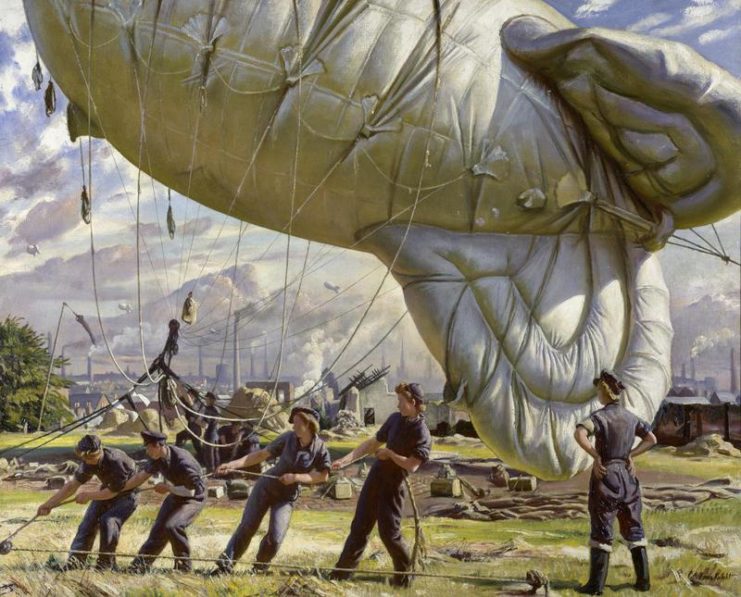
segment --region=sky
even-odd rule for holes
[[[193,290],[201,302],[199,320],[181,344],[181,361],[188,372],[196,371],[199,344],[209,373],[218,361],[231,359],[231,343],[225,342],[226,312],[255,302],[259,305],[297,277],[306,258],[309,266],[297,300],[294,283],[287,302],[278,299],[255,315],[244,315],[240,335],[243,346],[261,355],[267,343],[270,366],[277,360],[283,320],[289,322],[281,370],[311,378],[336,359],[339,371],[349,368],[388,332],[405,311],[400,289],[389,276],[351,343],[345,343],[383,279],[384,270],[374,257],[292,238],[287,260],[288,237],[228,218],[173,193],[168,203],[167,189],[142,174],[140,199],[139,252],[137,248],[137,170],[104,140],[93,140],[93,227],[85,225],[80,218],[81,163],[79,145],[69,142],[65,115],[66,101],[57,88],[58,109],[49,119],[44,115],[43,91],[33,91],[30,74],[36,58],[20,0],[4,0],[0,5],[0,317],[19,315],[43,332],[55,330],[63,300],[87,319],[100,337],[97,315],[99,309],[107,343],[120,365],[141,372],[144,361],[163,345],[166,321],[178,313],[186,291]],[[741,0],[550,0],[550,4],[581,26],[618,28],[686,43],[737,76],[741,75]],[[722,357],[730,346],[738,346],[739,269],[718,259],[669,246],[659,254],[672,298],[672,311],[677,333],[675,363],[682,363],[693,349],[699,355],[711,347],[706,373],[723,377]],[[398,363],[403,336],[409,373],[420,377],[429,375],[428,353],[407,315],[363,364]],[[82,372],[88,352],[94,356],[97,371],[115,369],[102,337],[93,350],[68,312],[63,318],[58,342],[73,359],[72,372]],[[739,214],[715,225],[725,250],[739,259]],[[174,240],[168,237],[165,221],[169,204],[178,227]],[[439,387],[444,380],[435,364],[429,384]],[[140,326],[137,308],[138,292],[144,306]],[[707,238],[715,238],[710,227],[698,231]],[[91,260],[91,240],[96,251],[94,272]],[[89,147],[86,139],[82,145],[86,164]]]

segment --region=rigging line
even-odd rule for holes
[[[90,239],[91,261],[92,277],[97,317],[102,336],[108,353],[110,357],[120,374],[130,383],[138,385],[136,381],[129,377],[121,367],[112,351],[102,323],[102,315],[100,309],[95,260],[94,234],[93,215],[92,186],[92,168],[90,162],[88,165],[88,188],[91,199],[90,206]],[[88,52],[88,76],[86,79],[84,69],[80,60],[79,53],[75,44],[73,41],[72,45],[82,77],[86,84],[88,104],[88,126],[90,131],[92,108],[92,58],[91,51]],[[92,137],[89,136],[88,150],[89,158],[91,160],[92,150]],[[91,31],[90,35],[92,35],[92,22],[94,11],[95,3],[93,3],[91,13]],[[71,30],[71,25],[69,22],[68,26]],[[101,129],[105,135],[103,129],[101,124]]]
[[[430,166],[428,160],[439,96],[440,78],[442,21],[439,0],[434,0],[435,39],[436,59],[435,78],[433,94],[433,99],[427,138],[425,145],[424,160],[420,169],[417,190],[412,210],[401,241],[389,266],[371,301],[344,345],[320,379],[306,392],[312,392],[325,378],[345,352],[356,335],[378,296],[387,278],[393,270],[397,260],[403,249],[413,222],[420,196],[426,168]]]
[[[332,250],[338,248],[333,246],[322,247],[319,254],[312,262],[308,275],[321,270],[351,250],[356,246],[370,238],[384,228],[400,218],[414,207],[412,203],[390,217],[381,224],[368,231],[349,246],[340,249],[339,252],[332,256],[325,262],[320,261]],[[431,192],[420,198],[418,204],[422,203],[435,193]],[[271,297],[267,297],[263,300],[273,301],[283,291],[278,291]],[[272,246],[284,233],[278,232],[269,245]],[[262,252],[264,253],[254,261],[259,261],[265,258],[267,252]],[[204,330],[207,324],[203,323],[202,327],[196,329],[195,331],[200,332]],[[289,285],[293,285],[298,279],[297,276]],[[211,313],[216,308],[215,306],[207,313]],[[222,317],[215,321],[223,321]]]
[[[339,379],[347,374],[354,369],[361,363],[382,344],[408,314],[406,309],[403,314],[396,320],[379,340],[361,357],[350,366],[335,377]],[[267,416],[272,417],[287,410],[295,404],[301,401],[312,394],[315,390],[315,386],[313,386],[292,400],[291,400],[275,406],[279,407],[273,411]],[[331,371],[330,367],[327,371]]]
[[[377,266],[352,284],[322,303],[313,307],[297,316],[296,320],[302,319],[317,310],[336,300],[341,295],[350,290],[364,279],[383,267],[383,264]],[[191,339],[205,338],[208,339],[208,335],[204,334],[199,336],[190,336],[184,339],[185,342],[191,345],[198,345],[203,346],[212,342],[198,344],[195,342],[190,342]],[[252,316],[249,319],[243,326],[240,319],[240,329],[252,322],[259,313],[253,312]],[[247,340],[253,339],[261,336],[255,335],[247,338]],[[274,328],[267,333],[271,333],[280,328]],[[265,310],[264,306],[261,310]],[[364,301],[361,305],[366,303]]]
[[[147,161],[149,168],[149,172],[153,172],[148,144],[144,140],[146,133],[145,127],[146,105],[150,88],[150,76],[151,72],[148,68],[145,77],[143,99],[140,84],[138,62],[135,62],[133,67],[139,101],[141,118],[140,133],[140,142],[138,164],[138,179],[141,175],[141,166],[142,148],[146,153]],[[161,250],[167,291],[166,300],[172,318],[177,318],[176,307],[173,303],[163,239],[161,222],[159,212],[156,190],[153,177],[149,175],[152,190],[153,200]],[[151,41],[146,66],[151,65],[152,58],[159,22],[162,0],[157,0],[154,16]],[[135,40],[130,35],[130,44],[135,47]]]
[[[43,394],[38,422],[36,431],[40,432],[44,412],[45,404],[50,384],[53,367],[55,353],[63,316],[67,303],[63,302],[61,307],[55,334],[53,344],[50,348],[50,357],[48,370]]]
[[[690,239],[678,236],[676,232],[671,235],[671,237],[682,241],[695,248],[699,250],[707,251],[714,255],[722,257],[717,248],[711,246],[709,249],[695,242]]]
[[[132,218],[136,217],[123,176],[115,156],[116,151],[108,139],[96,105],[93,99],[89,82],[86,77],[76,46],[73,43],[73,48],[80,73],[87,90],[88,96],[92,102],[93,108],[98,116],[97,123],[109,148],[118,177],[121,184],[128,203]],[[168,298],[161,286],[159,279],[156,275],[156,269],[147,244],[145,239],[143,239],[145,250],[159,289],[166,302]],[[85,183],[85,175],[84,160],[82,146],[82,138],[80,137],[79,141],[81,166],[83,183]]]
[[[206,108],[204,102],[211,52],[215,51],[216,40],[212,39],[216,6],[216,0],[210,0],[208,18],[206,31],[205,44],[211,44],[212,49],[203,54],[199,52],[199,59],[203,61],[201,80],[201,84],[198,89],[198,106],[196,120],[186,192],[186,196],[190,196],[191,187],[201,121],[202,115]],[[189,264],[197,231],[197,226],[202,204],[198,201],[195,217],[193,221],[193,231],[185,264],[177,291],[179,297],[180,290],[186,283]],[[197,278],[192,285],[191,290],[195,288]],[[222,4],[220,11],[224,9]]]
[[[239,251],[242,235],[241,235],[243,223],[240,226],[240,233],[235,255],[234,272],[234,278],[236,278],[236,274],[239,256]],[[231,285],[228,312],[230,316],[232,312],[233,298],[236,284],[233,281]],[[225,353],[228,336],[228,317],[227,322],[220,361],[223,362]],[[220,377],[216,376],[211,391],[214,392],[219,378]]]
[[[146,133],[145,129],[146,105],[148,91],[149,77],[146,77],[143,96],[140,84],[138,70],[135,63],[134,68],[134,76],[139,104],[140,121],[139,134],[139,147],[137,165],[136,196],[136,267],[137,289],[137,309],[138,315],[140,348],[143,364],[150,381],[154,381],[150,372],[149,373],[143,333],[143,318],[141,288],[141,255],[140,244],[141,234],[140,230],[141,182],[141,165],[143,149],[145,142]],[[148,59],[151,60],[156,35],[159,12],[161,5],[161,0],[159,0],[156,9]],[[162,240],[160,227],[160,242]]]
[[[680,243],[672,240],[668,240],[667,244],[683,248],[688,250],[715,257],[718,257],[718,254],[712,251],[703,248],[699,248],[695,245]],[[674,236],[675,239],[684,241],[685,239]]]
[[[290,252],[297,185],[297,172],[299,164],[302,114],[302,77],[299,75],[297,87],[298,102],[297,111],[297,128],[292,173],[292,180],[288,235],[286,248],[283,290],[283,304],[281,326],[281,338],[277,358],[277,364],[275,364],[271,373],[275,372],[275,382],[270,396],[276,396],[282,364],[286,332],[290,323],[290,317],[287,321],[288,291],[288,278],[290,262]],[[298,72],[303,73],[303,56],[304,50],[301,37],[299,9],[296,0],[292,0],[293,15],[295,23],[298,49]],[[310,243],[308,243],[295,297],[291,311],[292,315],[300,293],[306,271],[306,267],[309,255]]]
[[[406,309],[401,315],[389,328],[375,344],[351,365],[336,376],[338,379],[344,376],[354,369],[379,347],[398,326],[409,313]],[[265,428],[261,422],[266,418],[270,418],[287,410],[294,405],[310,395],[314,390],[314,386],[292,400],[283,403],[271,405],[274,407],[268,415],[261,417],[255,427]],[[189,384],[178,378],[178,381],[188,389],[198,390]],[[196,413],[205,418],[220,418],[226,420],[230,419],[223,417],[206,416],[206,414]],[[238,420],[248,422],[258,421],[257,418],[246,418]]]
[[[718,249],[709,244],[709,248],[699,244],[691,239],[686,238],[677,236],[677,232],[675,232],[669,237],[679,239],[692,246],[700,250],[708,251],[714,254],[718,255]]]
[[[741,266],[740,262],[733,259],[727,255],[723,255],[719,253],[706,250],[703,248],[697,248],[690,245],[684,245],[670,240],[666,243],[704,254],[718,258],[727,263],[731,263],[738,266]],[[681,237],[674,236],[675,239],[686,242],[688,240]]]
[[[699,234],[695,228],[689,228],[690,233],[691,232],[706,244],[708,248],[712,250],[717,252],[718,249],[714,246],[706,239],[701,235]]]
[[[286,338],[291,338],[296,337],[340,319],[345,316],[360,308],[371,301],[369,299],[353,307],[320,322],[286,335]],[[378,298],[380,299],[386,295],[396,292],[398,288],[390,288],[380,294]],[[254,340],[262,337],[262,334],[243,338],[244,341]],[[270,346],[279,342],[279,340],[273,340],[260,345],[262,346]],[[191,343],[187,343],[191,346],[204,346],[202,345],[195,345]],[[276,328],[267,333],[269,334],[280,328]]]
[[[725,249],[716,227],[714,223],[711,223],[711,227],[714,233],[719,244],[720,249],[724,256],[725,257],[729,256]]]

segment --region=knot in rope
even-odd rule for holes
[[[43,80],[43,76],[40,64],[37,58],[36,63],[32,71],[32,80],[36,91],[40,91]]]
[[[50,117],[56,110],[56,95],[54,86],[52,81],[50,80],[46,89],[45,94],[45,112],[47,117]]]
[[[88,196],[86,186],[83,184],[80,198],[81,200],[81,216],[86,225],[91,223],[91,205],[90,200]]]

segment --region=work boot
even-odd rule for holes
[[[226,554],[222,553],[219,557],[217,563],[217,567],[209,573],[209,576],[214,577],[222,575],[231,574],[233,570],[233,562]]]
[[[646,592],[650,590],[649,566],[648,561],[646,547],[641,546],[631,549],[631,554],[636,576],[636,581],[634,588],[638,591]]]
[[[141,556],[137,556],[132,561],[126,570],[128,573],[135,574],[147,574],[150,570],[149,566]]]
[[[609,562],[609,553],[603,550],[596,548],[590,548],[590,576],[587,583],[577,589],[578,593],[594,595],[602,595],[607,577]]]

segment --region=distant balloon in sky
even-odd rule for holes
[[[327,289],[332,291],[338,294],[340,290],[340,286],[334,284],[328,281],[324,281],[324,287]]]
[[[26,247],[26,252],[31,255],[34,256],[39,255],[40,251],[37,244],[28,244]]]

